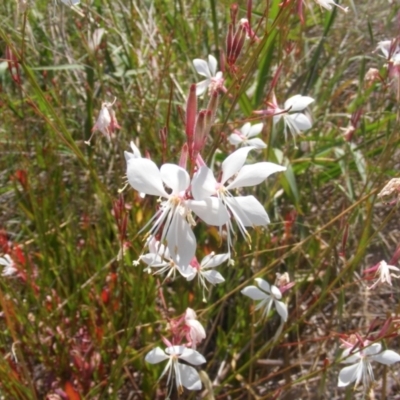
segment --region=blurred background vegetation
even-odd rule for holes
[[[282,68],[274,91],[281,106],[288,97],[299,93],[316,98],[310,109],[314,128],[298,137],[286,141],[281,128],[273,130],[271,120],[266,119],[262,137],[269,145],[265,151],[252,155],[253,160],[267,160],[288,164],[288,173],[249,190],[266,206],[272,222],[268,230],[253,229],[251,250],[238,235],[235,265],[219,268],[227,282],[211,289],[204,304],[201,288],[180,278],[161,287],[166,304],[161,301],[159,279],[132,265],[143,250],[143,233],[138,233],[155,212],[156,200],[128,188],[119,194],[126,182],[124,152],[132,141],[158,164],[178,161],[185,138],[182,114],[190,85],[201,80],[192,66],[193,58],[222,57],[230,17],[231,1],[167,0],[85,0],[73,9],[57,1],[36,0],[24,11],[22,2],[3,0],[0,5],[0,113],[0,254],[13,254],[19,269],[18,276],[0,278],[0,393],[3,399],[165,399],[166,381],[156,382],[163,368],[144,364],[144,356],[165,335],[167,319],[183,314],[187,306],[195,309],[208,334],[199,350],[208,361],[202,368],[204,391],[184,394],[180,398],[237,399],[308,399],[361,398],[363,393],[337,387],[340,335],[356,331],[366,334],[373,322],[376,330],[389,316],[399,319],[399,283],[369,293],[362,279],[362,269],[392,258],[400,242],[397,204],[379,201],[376,195],[390,178],[399,176],[399,100],[386,72],[385,61],[375,50],[378,41],[400,36],[400,5],[381,1],[349,2],[350,12],[326,11],[310,0],[303,5],[304,23],[300,23],[296,1],[287,1],[284,8],[276,1],[253,1],[252,24],[261,40],[257,43],[247,42],[234,71],[225,70],[229,93],[221,97],[218,117],[203,158],[209,157],[213,141],[222,138],[216,157],[217,164],[233,150],[224,137],[247,121],[256,121],[251,111],[265,108],[278,65]],[[279,315],[272,315],[267,323],[259,323],[251,302],[239,292],[258,275],[273,283],[276,273],[287,272],[296,285],[285,297],[289,310],[289,320],[273,341],[279,325]],[[111,142],[98,131],[90,146],[85,145],[103,102],[115,100],[114,110],[121,128]],[[392,398],[400,389],[397,366],[376,374],[375,398]],[[198,259],[211,251],[224,252],[216,228],[197,225]],[[128,222],[127,243],[121,243],[114,203],[123,197]],[[353,136],[344,135],[352,114],[361,113]],[[369,68],[378,68],[383,79],[371,81],[364,79]],[[398,346],[396,323],[391,324],[390,348]],[[163,150],[159,132],[165,126],[168,130],[168,146]],[[247,17],[246,1],[239,2],[238,18]],[[10,54],[16,62],[10,72]],[[118,257],[122,245],[126,250],[123,257]]]

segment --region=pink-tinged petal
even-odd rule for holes
[[[243,138],[239,135],[235,133],[232,133],[232,134],[228,136],[228,140],[230,144],[235,145],[235,146],[243,142]]]
[[[268,298],[269,296],[258,288],[254,286],[248,286],[241,290],[241,293],[246,296],[251,298],[253,300],[264,300]]]
[[[359,381],[362,377],[363,371],[363,366],[362,362],[360,362],[353,365],[346,367],[345,367],[340,371],[338,379],[338,387],[342,387],[346,386],[355,381]]]
[[[207,62],[201,59],[194,59],[193,62],[193,64],[198,74],[199,74],[208,78],[211,78],[210,70]]]
[[[211,81],[208,79],[206,80],[204,80],[196,84],[196,96],[200,96],[206,91],[209,86]]]
[[[280,299],[282,298],[282,294],[278,287],[274,286],[275,285],[271,285],[271,293],[275,299],[281,300]]]
[[[167,198],[169,197],[164,188],[160,171],[154,162],[146,158],[131,158],[128,163],[127,170],[127,176],[129,184],[137,191],[150,195],[159,196]]]
[[[306,96],[299,95],[295,95],[287,100],[284,105],[284,109],[287,110],[290,108],[289,112],[295,112],[304,110],[309,105],[313,102],[314,102],[314,99],[310,97]]]
[[[176,379],[176,383],[178,387],[180,384],[189,390],[201,390],[202,386],[201,380],[199,375],[195,368],[192,367],[187,365],[181,364],[177,364],[177,367],[180,378],[180,382],[179,383],[177,376]]]
[[[204,268],[213,268],[220,265],[221,264],[229,259],[229,254],[221,254],[215,255],[212,253],[206,256],[205,256],[201,262],[201,267]]]
[[[263,128],[263,123],[259,123],[259,124],[252,125],[249,130],[247,136],[249,138],[253,137],[261,133],[261,132]]]
[[[290,120],[290,124],[295,126],[297,132],[299,131],[301,132],[309,129],[313,126],[309,118],[305,115],[301,113],[297,113],[295,114],[290,114],[285,117],[288,120]]]
[[[225,207],[220,199],[216,197],[209,197],[203,200],[187,200],[186,203],[189,208],[198,216],[205,222],[209,225],[214,226],[221,226],[227,223],[230,217]]]
[[[286,167],[274,163],[268,162],[262,162],[248,165],[244,165],[240,170],[236,177],[227,187],[228,191],[230,189],[252,186],[257,185],[264,181],[267,177],[275,173],[285,171]]]
[[[217,72],[217,61],[215,57],[211,55],[209,55],[208,58],[208,63],[209,69],[211,73],[212,74],[210,75],[215,77]]]
[[[255,280],[260,288],[264,291],[269,294],[271,293],[271,287],[269,283],[261,278],[256,278]]]
[[[185,191],[189,187],[190,179],[189,175],[185,169],[174,164],[165,164],[160,167],[161,176],[163,181],[168,187],[172,189],[172,194],[178,194]]]
[[[259,226],[265,226],[271,222],[264,208],[254,196],[239,196],[235,197],[225,198],[226,203],[234,214],[236,221],[244,226],[250,227]]]
[[[203,271],[202,274],[206,280],[210,283],[214,285],[221,283],[225,281],[224,277],[217,271],[213,270],[209,270],[211,271]]]
[[[179,358],[193,365],[200,365],[206,362],[206,360],[203,355],[201,355],[198,351],[188,348],[184,348],[184,349]]]
[[[206,333],[203,326],[202,325],[198,320],[194,319],[189,319],[185,318],[185,323],[189,328],[190,326],[190,334],[191,338],[194,342],[199,343],[205,338],[206,338]]]
[[[165,352],[159,347],[157,347],[149,352],[145,357],[145,361],[151,363],[151,364],[155,364],[166,360],[170,358],[165,354]]]
[[[391,350],[386,350],[381,353],[370,357],[372,359],[381,363],[385,365],[390,365],[400,361],[400,355],[397,353]]]
[[[284,322],[286,322],[288,318],[288,312],[286,304],[280,301],[275,300],[274,303],[278,313],[281,317]]]
[[[181,216],[177,210],[174,214],[166,235],[167,245],[171,257],[177,265],[184,267],[188,266],[195,255],[196,243],[195,235],[184,217]]]
[[[267,147],[267,146],[262,140],[258,138],[254,138],[254,139],[247,140],[246,144],[249,146],[252,146],[256,148],[257,149],[262,149]]]
[[[227,157],[222,164],[222,168],[223,174],[222,173],[221,183],[223,184],[240,170],[243,166],[247,158],[249,152],[255,148],[250,146],[248,147],[244,147],[237,150]]]
[[[195,200],[202,200],[211,196],[216,193],[217,182],[214,177],[213,172],[206,166],[201,166],[194,176],[192,180],[192,189],[191,187],[192,194]]]

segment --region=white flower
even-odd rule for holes
[[[15,264],[14,262],[8,254],[7,254],[3,256],[5,257],[0,257],[0,265],[4,266],[2,274],[2,276],[11,276],[15,275],[18,271],[16,267],[15,269]]]
[[[254,146],[248,146],[237,150],[226,158],[222,164],[222,174],[220,182],[216,181],[211,170],[206,166],[200,167],[192,180],[192,193],[195,200],[201,200],[212,196],[216,196],[222,201],[223,205],[226,209],[226,213],[231,213],[238,225],[239,229],[246,240],[250,241],[250,237],[245,227],[254,226],[266,226],[270,221],[268,216],[262,204],[253,196],[238,196],[234,197],[229,190],[245,187],[258,185],[262,182],[270,175],[281,171],[285,171],[287,168],[270,162],[261,162],[250,165],[244,165],[249,151],[253,150]],[[228,229],[228,249],[232,248],[231,232],[233,231],[232,222],[229,220],[222,223],[215,221],[214,225],[221,227],[226,224]],[[227,181],[234,177],[230,183]]]
[[[260,303],[256,306],[255,310],[263,309],[262,315],[262,319],[266,318],[270,311],[273,304],[274,304],[276,309],[282,320],[286,322],[288,317],[288,312],[286,304],[281,301],[282,295],[279,289],[275,286],[270,284],[264,280],[260,278],[256,278],[255,280],[260,288],[260,289],[255,286],[249,286],[244,288],[241,293],[247,296],[256,301],[260,300]]]
[[[238,132],[237,130],[228,137],[228,141],[233,145],[237,146],[240,144],[247,146],[253,146],[256,148],[263,148],[267,147],[265,143],[260,139],[258,138],[252,138],[261,133],[263,127],[263,123],[252,125],[247,121]]]
[[[220,71],[217,72],[217,61],[214,56],[210,55],[208,57],[208,63],[201,59],[194,59],[193,64],[198,74],[206,77],[206,79],[196,84],[196,95],[199,96],[203,94],[206,90],[213,91],[223,88],[224,81],[222,72]]]
[[[379,275],[378,279],[376,281],[373,285],[368,288],[371,289],[375,288],[378,284],[383,283],[381,284],[388,283],[391,287],[392,285],[392,277],[396,278],[400,278],[400,275],[396,275],[390,272],[393,271],[400,271],[400,268],[399,268],[395,266],[389,265],[383,260],[380,262],[375,266],[364,271],[364,273],[370,273],[374,272],[375,276]]]
[[[285,137],[287,134],[287,130],[288,128],[293,136],[312,127],[312,122],[305,114],[298,112],[303,110],[311,104],[315,100],[312,98],[307,96],[303,96],[298,94],[288,99],[284,104],[284,108],[280,109],[277,105],[275,109],[275,114],[278,113],[280,114],[273,116],[273,121],[276,125],[282,117],[285,125]]]
[[[191,265],[193,273],[187,278],[188,282],[194,279],[197,274],[200,283],[204,289],[207,289],[206,279],[210,283],[214,285],[224,282],[225,280],[221,274],[213,268],[218,266],[229,259],[229,254],[223,254],[217,255],[213,252],[203,258],[200,264],[198,263],[197,259],[192,260]]]
[[[196,239],[190,226],[195,224],[190,210],[194,211],[197,215],[207,223],[213,225],[224,223],[229,217],[218,198],[201,199],[197,201],[193,200],[186,200],[186,192],[190,185],[190,178],[185,169],[173,164],[163,164],[159,170],[154,162],[146,158],[129,157],[127,164],[127,176],[129,184],[136,190],[144,194],[162,197],[160,208],[147,225],[154,222],[154,226],[150,230],[150,234],[147,244],[151,241],[160,229],[162,229],[160,240],[161,244],[166,240],[170,256],[179,266],[184,267],[188,266],[195,255]],[[169,188],[169,193],[165,190],[164,185]]]
[[[345,349],[342,356],[344,358],[341,363],[353,364],[353,365],[345,367],[340,371],[338,379],[338,386],[342,387],[346,386],[355,381],[356,386],[362,381],[365,388],[369,387],[370,383],[374,380],[374,376],[371,364],[371,361],[376,361],[385,365],[390,365],[400,361],[400,355],[393,351],[389,350],[385,350],[381,352],[382,347],[380,343],[375,343],[360,350],[352,351],[352,348]]]
[[[179,392],[182,392],[182,386],[190,390],[199,390],[202,388],[200,377],[196,369],[188,365],[179,363],[179,360],[183,360],[188,363],[194,365],[199,365],[206,362],[205,358],[200,353],[195,350],[187,348],[183,346],[169,346],[164,351],[159,347],[152,350],[146,355],[145,360],[150,363],[153,364],[168,360],[168,362],[159,379],[160,379],[168,372],[167,384],[172,383],[172,378],[174,375],[176,385]]]
[[[195,349],[198,344],[204,339],[206,338],[206,333],[204,328],[201,323],[197,320],[197,316],[195,311],[191,308],[187,308],[185,315],[185,324],[188,330],[188,339],[190,339],[192,347]]]
[[[315,0],[317,4],[318,4],[328,10],[332,10],[333,6],[335,6],[341,9],[345,12],[347,13],[349,11],[348,7],[343,7],[336,3],[335,2],[334,0]]]
[[[183,277],[187,278],[193,276],[195,273],[194,269],[190,266],[178,265],[177,260],[170,256],[169,250],[163,245],[159,242],[153,239],[149,243],[149,247],[150,253],[145,254],[140,256],[140,260],[149,266],[144,270],[150,273],[152,268],[157,268],[158,270],[153,274],[162,274],[167,272],[166,278],[170,278],[175,279],[176,272],[179,272]]]
[[[395,41],[396,40],[386,40],[378,42],[377,49],[375,50],[380,50],[382,53],[385,59],[386,59],[395,66],[396,66],[400,65],[400,43]]]

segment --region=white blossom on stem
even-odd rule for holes
[[[245,227],[265,226],[270,222],[269,218],[262,204],[253,196],[233,196],[230,192],[230,190],[257,185],[264,181],[267,177],[274,173],[287,170],[282,166],[269,162],[261,162],[249,165],[244,165],[249,152],[254,149],[254,146],[248,146],[237,150],[226,158],[222,164],[222,175],[219,182],[215,179],[212,171],[206,166],[201,166],[192,179],[192,193],[195,200],[201,200],[215,196],[219,198],[226,209],[235,220],[242,234],[247,241],[250,242],[250,236]],[[221,227],[226,224],[228,233],[228,248],[232,250],[232,242],[231,233],[233,233],[232,222],[229,220],[223,223],[215,222],[214,225]]]
[[[225,262],[229,259],[229,254],[221,254],[217,255],[213,252],[208,255],[204,257],[200,264],[195,257],[190,264],[192,268],[193,273],[188,277],[186,278],[189,282],[197,276],[201,285],[207,290],[207,285],[206,281],[213,285],[221,283],[225,281],[223,277],[215,268]],[[203,299],[205,302],[204,293],[204,289],[203,292]]]
[[[154,223],[149,233],[148,244],[161,229],[160,241],[162,244],[166,240],[170,256],[180,266],[184,267],[189,265],[195,254],[196,244],[196,239],[191,228],[195,224],[191,214],[191,210],[207,223],[213,225],[223,223],[229,218],[220,201],[216,198],[193,200],[187,200],[187,191],[190,185],[190,177],[186,170],[174,164],[165,164],[159,169],[154,162],[146,158],[137,158],[129,157],[127,164],[127,176],[129,184],[136,190],[144,194],[157,196],[162,198],[159,209],[145,227],[152,223]],[[169,188],[168,193],[165,188]]]
[[[274,94],[268,108],[264,110],[255,111],[254,114],[269,116],[273,116],[273,122],[275,126],[282,118],[284,122],[284,128],[285,138],[287,135],[288,128],[293,137],[301,132],[309,129],[312,127],[312,123],[309,117],[298,111],[302,111],[310,105],[315,100],[312,98],[307,96],[303,96],[299,94],[290,98],[284,103],[284,107],[280,108]]]
[[[187,278],[191,277],[195,273],[193,268],[191,266],[179,265],[178,259],[171,257],[168,249],[164,245],[154,239],[149,242],[149,248],[150,252],[140,256],[140,260],[149,266],[144,270],[151,273],[152,269],[156,269],[155,275],[160,275],[166,273],[166,278],[175,279],[176,273],[177,272],[184,277]]]
[[[208,88],[209,92],[215,91],[220,89],[225,90],[224,85],[224,80],[222,72],[220,71],[217,72],[217,61],[215,57],[209,54],[208,58],[208,62],[201,59],[194,59],[193,64],[198,74],[206,77],[206,79],[196,84],[196,95],[199,96],[203,94]]]
[[[257,305],[255,309],[256,310],[262,309],[262,319],[267,318],[273,304],[281,317],[284,322],[286,322],[288,317],[288,312],[287,307],[285,303],[281,301],[282,295],[280,290],[275,286],[270,284],[264,280],[260,278],[255,279],[259,287],[253,286],[248,286],[243,289],[241,293],[247,296],[256,301],[260,301]]]
[[[354,381],[356,387],[361,381],[366,389],[371,384],[374,380],[374,376],[371,364],[373,360],[385,365],[390,365],[400,361],[400,355],[391,350],[387,350],[381,351],[382,347],[380,343],[375,343],[371,344],[367,341],[364,341],[362,349],[354,349],[354,345],[345,349],[342,355],[343,360],[340,362],[353,365],[345,367],[340,371],[338,379],[338,386],[341,387],[347,386]]]
[[[378,279],[368,289],[372,290],[373,289],[380,284],[386,283],[390,286],[392,286],[392,278],[400,278],[400,275],[395,275],[392,271],[400,272],[400,268],[388,264],[383,260],[374,266],[365,270],[364,273],[369,274],[374,273],[374,277]]]
[[[318,4],[328,10],[332,10],[333,8],[333,6],[335,6],[339,8],[346,13],[350,10],[349,9],[348,7],[343,7],[335,2],[334,0],[315,0],[317,4]]]
[[[240,145],[249,146],[253,146],[260,149],[268,146],[259,138],[253,138],[260,134],[263,127],[263,123],[252,125],[247,121],[239,130],[235,130],[230,136],[229,134],[228,140],[231,144],[236,146]]]
[[[175,383],[179,393],[182,393],[184,387],[190,390],[201,390],[202,387],[200,377],[196,369],[189,365],[180,363],[179,364],[179,359],[193,365],[200,365],[206,362],[205,358],[197,351],[183,346],[173,346],[171,345],[165,349],[165,351],[158,347],[150,351],[145,357],[145,361],[151,364],[155,364],[169,360],[161,375],[159,380],[168,372],[167,384],[171,386],[173,377],[175,379]]]
[[[18,270],[15,266],[15,264],[11,257],[7,254],[6,254],[2,257],[0,257],[0,265],[2,265],[4,267],[2,272],[2,276],[11,276],[15,275],[18,271]]]

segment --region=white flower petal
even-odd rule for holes
[[[249,138],[253,137],[261,133],[261,132],[263,128],[263,123],[259,123],[259,124],[252,125],[248,131],[247,136]]]
[[[288,317],[288,312],[286,304],[280,301],[276,300],[275,299],[274,303],[278,313],[281,317],[284,322],[286,322]]]
[[[235,214],[234,216],[237,222],[243,224],[241,225],[251,227],[258,226],[265,226],[271,222],[264,208],[254,196],[238,196],[234,197],[226,198],[225,200],[231,210]]]
[[[202,271],[202,274],[206,280],[210,283],[214,285],[221,283],[225,281],[224,277],[217,271],[213,270],[205,270],[207,271]]]
[[[370,357],[372,359],[381,363],[385,365],[390,365],[400,361],[400,355],[397,353],[391,350],[386,350],[381,353]]]
[[[206,79],[196,84],[196,96],[200,96],[206,91],[209,86],[211,82],[209,79]]]
[[[175,212],[174,214],[166,236],[167,246],[171,257],[177,265],[184,267],[188,266],[195,255],[196,243],[196,238],[186,219],[179,214],[179,212]]]
[[[176,364],[177,371],[180,377],[180,383],[176,376],[176,380],[177,386],[180,384],[189,390],[201,390],[202,386],[201,382],[200,377],[196,369],[188,365],[180,364]]]
[[[216,193],[217,182],[214,177],[213,172],[206,166],[201,166],[194,176],[192,180],[192,194],[195,200],[202,200],[211,196]]]
[[[240,130],[242,135],[248,137],[248,135],[251,129],[251,124],[252,123],[248,122],[246,123],[242,126]]]
[[[230,218],[225,206],[223,205],[222,200],[216,197],[209,197],[203,200],[187,200],[186,203],[189,208],[198,216],[205,222],[209,225],[216,226],[221,226],[227,223]]]
[[[275,299],[279,299],[278,300],[282,298],[282,294],[278,287],[277,287],[273,285],[271,285],[271,293]]]
[[[165,352],[159,347],[157,347],[149,352],[145,357],[145,361],[151,363],[151,364],[155,364],[166,360],[170,358],[165,354]]]
[[[161,166],[160,170],[163,182],[170,188],[172,189],[172,194],[178,194],[185,191],[189,187],[190,179],[189,175],[186,170],[179,166],[174,164],[165,164]]]
[[[373,344],[367,347],[363,350],[363,353],[368,356],[372,356],[377,354],[381,352],[382,346],[380,343],[373,343]]]
[[[235,133],[232,133],[232,134],[228,136],[228,140],[230,144],[235,145],[237,145],[243,142],[243,141],[242,137]]]
[[[290,108],[289,112],[295,112],[304,110],[307,106],[311,104],[315,100],[312,98],[307,96],[303,96],[298,94],[290,98],[286,101],[284,105],[284,109],[286,110]]]
[[[296,134],[299,130],[301,132],[309,129],[313,126],[309,118],[305,115],[301,113],[296,113],[294,114],[290,114],[285,116],[285,120],[289,120],[290,121],[290,125],[294,125],[296,129]]]
[[[203,258],[201,262],[201,267],[204,268],[214,268],[218,266],[229,259],[229,254],[225,253],[226,254],[220,254],[216,255],[212,253]]]
[[[267,293],[271,293],[271,287],[269,283],[261,278],[256,278],[255,280],[260,288]]]
[[[345,367],[340,371],[338,379],[338,387],[342,387],[346,386],[355,381],[361,379],[363,372],[363,367],[362,362],[360,362],[353,365]]]
[[[161,174],[158,168],[154,162],[146,158],[130,158],[127,167],[127,175],[128,181],[133,188],[139,192],[142,192],[146,194],[168,198],[168,194],[164,190]]]
[[[193,62],[193,64],[198,74],[199,74],[208,78],[212,78],[208,64],[205,60],[199,59],[194,59]]]
[[[0,265],[7,266],[12,266],[14,264],[11,258],[8,254],[5,254],[4,257],[0,257]]]
[[[179,357],[180,358],[193,365],[198,365],[202,364],[206,362],[206,360],[198,351],[188,348],[184,348]]]
[[[221,183],[223,184],[230,178],[240,170],[243,166],[247,158],[249,152],[255,148],[250,146],[248,147],[244,147],[237,150],[227,157],[222,164],[222,168],[223,174],[222,173]]]
[[[210,72],[212,77],[216,76],[217,70],[217,61],[215,57],[211,55],[209,55],[208,58],[208,64]]]
[[[254,148],[261,149],[266,148],[267,146],[262,140],[258,138],[253,138],[255,139],[250,139],[246,141],[246,145],[256,147]]]
[[[254,186],[259,184],[265,180],[269,176],[277,172],[281,172],[286,170],[286,167],[274,163],[268,162],[261,162],[257,163],[248,165],[244,165],[240,170],[236,177],[227,187],[228,191],[230,189],[243,187]]]
[[[269,298],[269,296],[258,288],[254,286],[248,286],[241,290],[241,293],[248,297],[249,297],[253,300],[264,300],[268,298]]]

